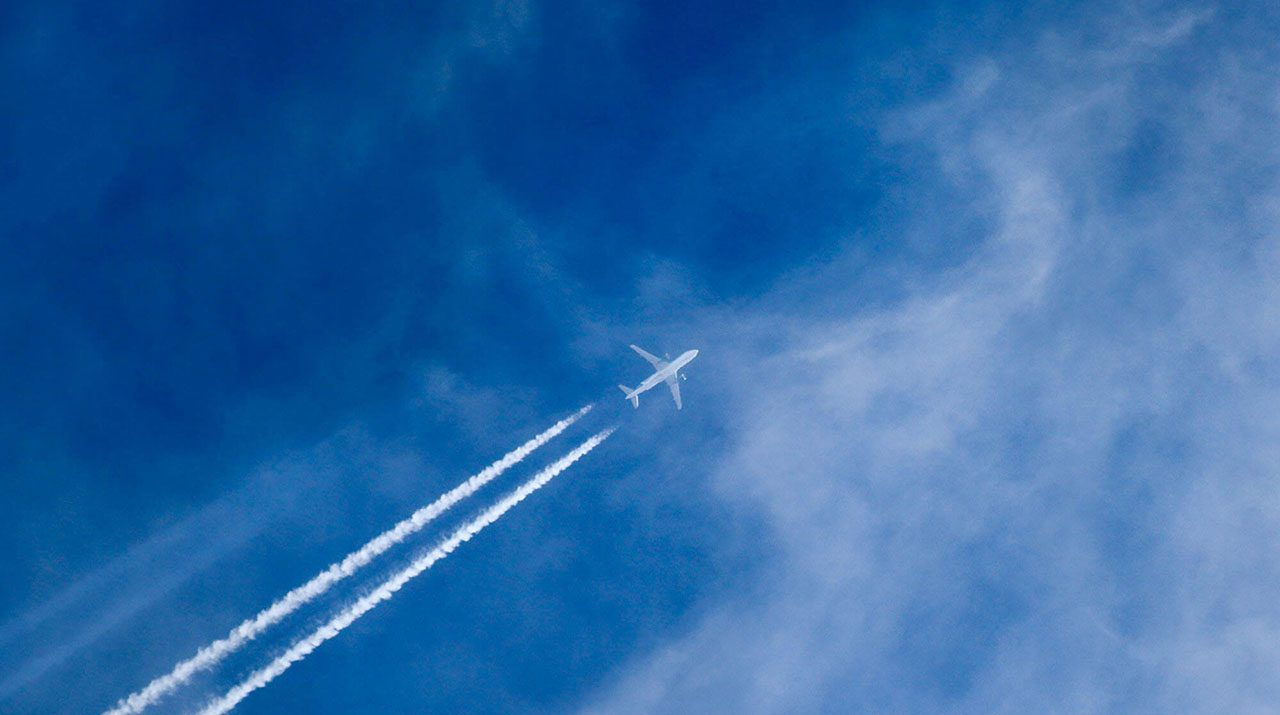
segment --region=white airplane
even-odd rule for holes
[[[669,362],[662,360],[633,344],[629,346],[654,367],[655,373],[647,378],[634,390],[623,385],[618,385],[628,400],[637,408],[640,394],[665,381],[670,390],[678,410],[683,408],[679,386],[679,380],[686,377],[678,372],[698,355],[699,351],[695,349],[687,351],[673,361]]]

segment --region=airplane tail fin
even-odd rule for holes
[[[619,384],[618,387],[632,404],[634,408],[638,408],[638,395],[634,394],[631,389],[623,385]]]

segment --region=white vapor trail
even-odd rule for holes
[[[220,715],[229,711],[254,690],[264,687],[294,664],[307,656],[323,643],[335,636],[377,605],[389,599],[408,582],[447,556],[460,545],[469,540],[535,491],[546,484],[609,437],[615,428],[609,428],[594,435],[560,459],[545,468],[510,494],[458,529],[433,549],[415,560],[367,594],[338,612],[333,618],[217,699],[210,702],[200,711],[200,715]]]
[[[168,674],[158,677],[142,689],[120,700],[105,715],[135,715],[188,681],[193,675],[212,666],[303,605],[321,595],[338,582],[350,576],[378,556],[420,530],[428,523],[463,499],[469,496],[572,425],[592,409],[593,405],[587,405],[536,436],[389,529],[302,585],[290,591],[252,618],[241,623],[226,636],[203,647],[192,657],[177,664]]]

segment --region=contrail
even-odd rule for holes
[[[228,655],[300,607],[324,593],[336,583],[350,576],[381,554],[420,530],[428,523],[463,499],[469,496],[572,425],[593,408],[589,404],[533,438],[389,529],[302,585],[290,591],[254,617],[243,622],[226,636],[203,647],[192,657],[176,665],[168,674],[158,677],[142,689],[120,700],[106,715],[132,715],[140,712],[189,680],[193,675],[216,664]]]
[[[324,642],[332,638],[380,603],[389,599],[408,582],[447,556],[460,545],[473,537],[535,491],[546,484],[609,437],[615,428],[609,428],[596,434],[554,463],[545,468],[510,494],[458,529],[440,544],[385,581],[372,591],[337,613],[333,618],[217,699],[209,703],[200,711],[200,715],[220,715],[232,709],[250,693],[268,684],[294,664],[307,656]]]

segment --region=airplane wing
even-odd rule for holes
[[[682,409],[682,403],[678,376],[674,374],[665,380],[670,390],[676,405],[677,409]]]
[[[666,366],[668,363],[647,352],[636,345],[632,344],[630,347],[653,366],[655,370],[659,370]]]

